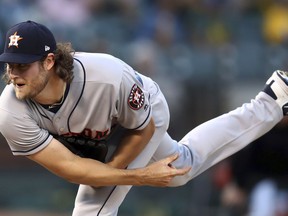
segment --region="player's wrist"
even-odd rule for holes
[[[146,186],[148,185],[146,181],[145,183],[145,173],[143,168],[139,168],[141,169],[137,169],[127,170],[128,169],[122,170],[125,172],[125,176],[123,179],[123,175],[121,179],[125,181],[124,179],[126,179],[126,183],[127,181],[128,185],[141,186]]]

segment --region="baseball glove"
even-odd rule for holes
[[[104,163],[105,161],[106,156],[108,152],[108,146],[107,146],[105,141],[98,141],[87,138],[80,136],[67,137],[56,135],[54,135],[55,140],[56,139],[69,149],[70,151],[79,156],[85,158],[89,158],[94,159],[100,161]]]

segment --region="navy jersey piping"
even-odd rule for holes
[[[35,107],[40,115],[45,118],[51,121],[51,119],[49,119],[49,118],[44,112],[44,115],[41,111],[40,113],[40,110],[37,106],[33,100],[30,100],[31,104]]]
[[[70,126],[69,121],[70,123],[70,119],[74,111],[79,103],[79,102],[81,99],[85,88],[86,80],[86,73],[85,68],[81,61],[75,58],[73,59],[80,63],[81,66],[83,70],[83,85],[80,96],[79,97],[69,116],[68,115],[67,124],[68,130],[71,134]]]

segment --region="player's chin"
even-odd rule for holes
[[[29,93],[28,95],[24,88],[18,89],[19,88],[15,88],[15,94],[17,98],[17,99],[22,100],[31,98],[30,96],[29,98]]]

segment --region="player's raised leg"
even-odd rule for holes
[[[188,133],[179,143],[182,148],[178,147],[183,153],[186,148],[186,156],[190,150],[193,158],[192,169],[186,176],[175,178],[171,186],[177,186],[185,183],[189,180],[195,177],[209,168],[218,162],[233,154],[243,148],[250,143],[270,130],[283,118],[283,114],[287,113],[287,109],[286,105],[288,101],[288,82],[287,73],[280,71],[275,71],[271,77],[266,83],[264,90],[257,95],[256,98],[245,104],[241,107],[234,110],[226,114],[220,116],[202,124]],[[182,155],[174,164],[176,167],[187,166],[187,164],[181,164],[181,162],[185,161],[187,162],[185,154]]]

